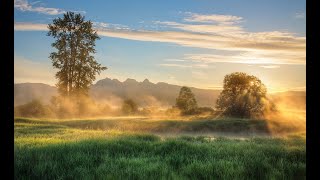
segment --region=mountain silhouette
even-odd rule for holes
[[[89,94],[95,101],[100,102],[112,102],[116,100],[118,103],[125,99],[129,98],[132,99],[140,105],[138,106],[151,106],[155,105],[160,106],[171,106],[175,104],[175,100],[182,86],[175,85],[162,82],[154,83],[151,82],[147,79],[141,82],[129,78],[122,82],[116,79],[106,78],[98,81],[90,87]],[[38,99],[46,104],[50,103],[51,97],[57,95],[57,91],[56,87],[41,83],[22,83],[14,85],[14,104],[15,106],[23,104],[29,102],[33,99]],[[214,106],[217,98],[221,90],[200,89],[191,87],[191,89],[195,95],[200,106]]]

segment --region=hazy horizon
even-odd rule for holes
[[[166,83],[172,85],[182,86],[186,86],[186,85],[181,84],[176,84],[170,83],[163,81],[155,82],[151,81],[147,78],[143,79],[144,80],[139,80],[128,77],[121,80],[116,78],[105,77],[105,78],[98,79],[91,85],[95,85],[98,81],[103,80],[109,78],[107,79],[113,80],[117,80],[122,83],[129,79],[132,79],[138,82],[138,83],[142,83],[145,80],[149,80],[149,82],[155,84],[162,83]],[[301,89],[295,88],[297,89],[289,89],[277,91],[270,91],[268,90],[269,93],[279,93],[283,92],[298,91],[305,92],[306,90],[302,88]],[[200,89],[209,90],[215,90],[222,91],[223,89],[223,87],[214,87],[202,88],[194,86],[187,86],[188,87]],[[25,81],[27,82],[14,82],[14,84],[25,84],[23,83],[38,84],[36,83],[49,85],[55,87],[56,87],[55,84],[48,83],[44,82],[29,82]]]

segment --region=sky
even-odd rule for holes
[[[123,81],[130,78],[140,81],[147,79],[155,83],[160,82],[209,89],[222,89],[224,76],[233,72],[244,72],[257,77],[267,86],[269,92],[292,90],[305,90],[306,82],[306,2],[302,0],[171,0],[152,1],[148,0],[87,1],[83,0],[71,1],[62,0],[48,1],[14,0],[14,83],[35,82],[56,85],[55,72],[49,58],[50,53],[56,51],[51,45],[55,40],[47,35],[47,25],[67,11],[72,11],[84,15],[86,20],[90,20],[101,39],[96,42],[96,61],[109,68],[98,75],[96,81],[107,77]]]

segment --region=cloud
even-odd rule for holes
[[[304,12],[299,12],[301,13],[296,13],[294,17],[297,19],[304,19],[306,16]]]
[[[167,63],[161,63],[163,64],[158,64],[158,66],[171,67],[186,68],[203,68],[201,69],[205,68],[209,68],[209,65],[207,64],[198,64],[200,63],[196,64],[187,64],[189,65],[183,64]]]
[[[183,62],[187,60],[182,59],[164,59],[164,61],[173,62]]]
[[[193,66],[189,65],[177,64],[157,64],[160,66],[171,67],[186,68],[190,68]]]
[[[27,23],[19,22],[15,22],[14,25],[14,30],[17,31],[46,31],[48,30],[47,26],[49,25],[45,24],[41,24]]]
[[[102,22],[93,22],[93,25],[97,27],[107,28],[109,25],[109,24]]]
[[[242,32],[242,28],[238,26],[223,25],[219,24],[218,25],[206,24],[186,24],[168,21],[163,21],[165,22],[160,21],[156,21],[153,23],[157,24],[166,25],[170,27],[171,28],[178,29],[191,32],[207,33],[220,34],[236,33],[240,33]]]
[[[184,21],[190,22],[194,22],[211,23],[215,23],[230,24],[239,23],[243,18],[238,16],[226,15],[212,14],[208,15],[200,14],[195,13],[187,12],[188,17],[184,18]]]
[[[270,69],[280,68],[280,66],[272,65],[264,65],[266,66],[261,66],[259,67]]]
[[[193,67],[198,68],[209,68],[209,65],[207,64],[196,64],[194,65],[193,66]],[[211,68],[215,66],[210,66]]]
[[[133,40],[142,41],[161,42],[172,43],[177,44],[183,46],[200,48],[220,50],[229,51],[234,51],[275,53],[292,54],[293,50],[295,54],[299,54],[298,58],[302,56],[304,57],[301,59],[302,63],[305,59],[305,38],[296,37],[292,36],[285,37],[281,36],[276,37],[271,33],[265,33],[260,36],[257,34],[246,35],[240,36],[228,36],[214,35],[200,34],[188,32],[164,31],[120,31],[98,30],[98,34],[102,36],[113,37]]]
[[[36,7],[33,6],[37,4],[41,1],[38,1],[30,3],[26,0],[14,0],[14,7],[19,10],[22,11],[36,12],[49,15],[57,15],[61,14],[66,13],[66,11],[58,8],[49,8],[40,6]],[[87,13],[84,11],[75,11],[73,12],[82,13]]]
[[[14,0],[14,7],[22,11],[38,12],[39,13],[51,15],[56,15],[65,13],[65,11],[61,9],[55,8],[37,7],[32,7],[37,3],[28,3],[28,1],[26,0]]]
[[[41,3],[41,1],[33,1],[35,2],[30,2],[31,5],[35,5],[36,4]]]
[[[298,57],[299,53],[292,52],[291,55],[288,51],[287,53],[289,54],[276,53],[272,53],[266,52],[267,53],[255,52],[247,52],[243,53],[239,53],[234,55],[228,55],[206,54],[185,54],[184,60],[185,59],[191,61],[209,63],[231,63],[250,64],[248,65],[257,64],[263,64],[274,65],[273,68],[276,65],[284,64],[288,64],[305,65],[305,55],[299,55],[302,57]]]
[[[170,43],[182,46],[205,49],[210,49],[221,52],[218,54],[198,54],[188,55],[187,60],[197,61],[214,62],[240,63],[253,64],[298,64],[305,65],[306,61],[306,38],[302,37],[290,32],[278,31],[254,32],[247,31],[237,24],[243,19],[237,16],[225,15],[203,15],[190,13],[184,20],[190,22],[196,22],[200,23],[207,22],[214,22],[217,24],[189,24],[167,21],[162,22],[158,21],[154,23],[163,25],[167,27],[167,31],[145,30],[131,30],[128,26],[116,24],[111,24],[103,22],[95,22],[95,28],[100,36],[119,38],[138,41]],[[42,24],[24,23],[15,23],[15,31],[40,30],[47,30],[46,25]],[[229,53],[236,54],[230,56]]]
[[[128,26],[119,24],[115,24],[102,22],[93,22],[93,24],[94,28],[99,29],[117,30],[130,30],[130,28]]]

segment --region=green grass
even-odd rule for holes
[[[306,174],[305,169],[306,156],[305,143],[305,137],[297,136],[290,136],[283,138],[249,138],[244,140],[219,137],[212,138],[205,136],[173,136],[169,137],[153,135],[147,133],[163,128],[169,128],[165,133],[181,128],[185,131],[191,131],[195,133],[202,130],[203,126],[211,124],[206,121],[184,121],[180,123],[176,121],[154,121],[142,119],[79,120],[48,120],[16,118],[15,122],[14,171],[15,179],[305,179]],[[130,129],[135,122],[142,122],[142,126],[153,126],[147,131],[141,133],[137,127]],[[121,125],[127,125],[126,128],[107,128]],[[196,126],[196,128],[188,129],[189,126]],[[173,126],[165,125],[167,123]]]
[[[188,133],[205,134],[214,132],[217,133],[232,133],[252,135],[253,134],[263,134],[268,135],[272,134],[295,133],[298,131],[303,132],[305,131],[305,123],[298,122],[290,123],[277,120],[272,121],[261,120],[239,119],[229,118],[231,119],[222,119],[176,120],[154,120],[146,118],[127,118],[92,119],[76,119],[72,120],[68,119],[63,120],[22,118],[15,118],[15,123],[43,124],[58,125],[78,129],[83,129],[115,131],[138,132],[157,134],[178,133]]]

